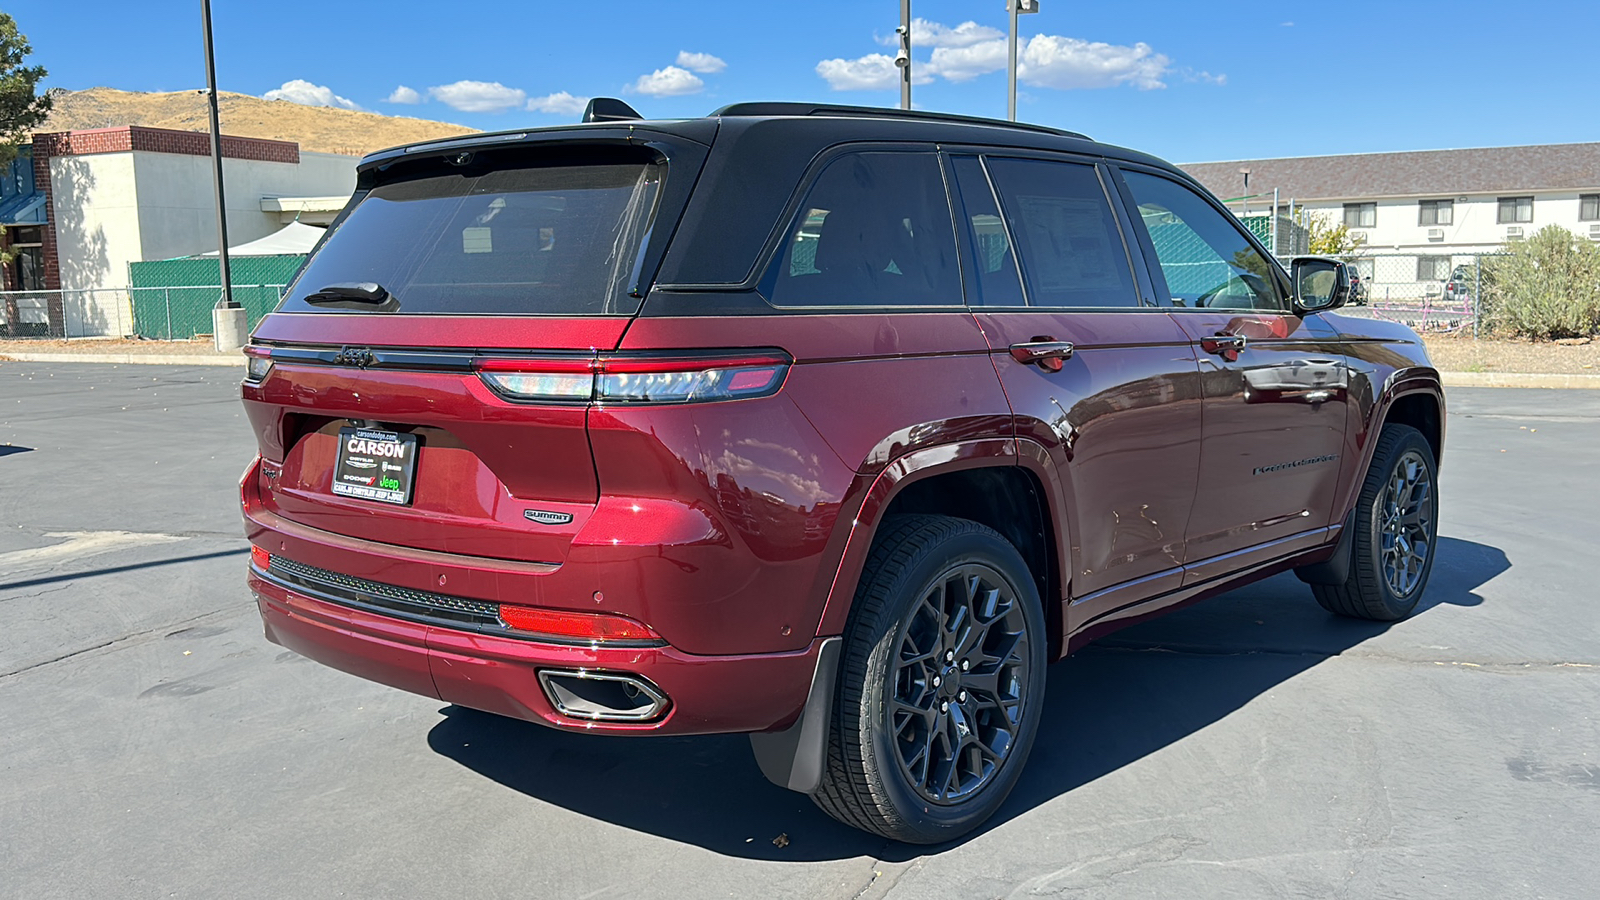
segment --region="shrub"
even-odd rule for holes
[[[1600,335],[1600,244],[1581,239],[1560,226],[1548,225],[1524,241],[1510,242],[1502,256],[1484,261],[1483,313],[1491,329],[1498,333],[1541,340]]]

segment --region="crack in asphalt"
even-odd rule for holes
[[[1081,653],[1150,652],[1199,657],[1234,657],[1257,656],[1312,657],[1327,659],[1335,657],[1422,665],[1445,666],[1506,672],[1545,668],[1550,669],[1568,669],[1600,673],[1600,662],[1530,660],[1522,661],[1479,661],[1421,658],[1368,651],[1328,651],[1309,649],[1302,650],[1269,648],[1233,649],[1170,645],[1122,643],[1099,643]]]
[[[27,665],[20,668],[0,673],[0,682],[42,668],[106,648],[119,648],[123,645],[131,645],[140,639],[158,635],[164,636],[172,631],[208,618],[237,610],[248,605],[253,605],[253,601],[240,601],[177,622],[138,631],[96,644],[67,652],[55,657]]]

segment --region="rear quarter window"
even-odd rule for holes
[[[360,311],[360,303],[310,303],[305,299],[334,284],[377,283],[395,299],[397,314],[624,315],[636,313],[640,300],[626,293],[644,237],[648,232],[666,167],[659,163],[542,166],[430,175],[376,186],[359,201],[307,264],[280,308],[285,312]]]

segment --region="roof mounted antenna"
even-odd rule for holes
[[[582,123],[629,120],[638,120],[643,118],[637,111],[619,99],[603,97],[594,97],[588,103],[581,119]]]

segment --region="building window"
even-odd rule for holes
[[[1579,221],[1600,221],[1600,194],[1587,194],[1579,196],[1580,206]]]
[[[1533,196],[1525,197],[1502,197],[1498,199],[1498,210],[1497,223],[1502,224],[1510,224],[1531,223],[1533,219]]]
[[[1417,281],[1440,281],[1447,280],[1451,270],[1451,256],[1418,256],[1417,261]]]
[[[1375,228],[1376,203],[1348,203],[1343,205],[1344,215],[1344,223],[1347,228]]]
[[[1424,200],[1419,203],[1420,215],[1419,224],[1425,226],[1436,226],[1451,225],[1453,221],[1453,201],[1448,199],[1442,200]]]

